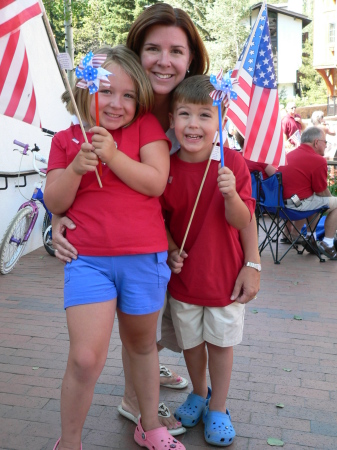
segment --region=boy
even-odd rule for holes
[[[203,416],[205,427],[205,438],[208,443],[220,446],[231,445],[235,434],[226,405],[226,399],[229,387],[233,360],[233,346],[242,340],[244,305],[231,301],[230,297],[238,274],[244,263],[244,259],[238,230],[247,227],[255,210],[255,203],[251,196],[250,174],[244,160],[240,154],[224,147],[225,167],[219,168],[219,161],[212,161],[185,245],[185,249],[179,257],[179,251],[213,145],[212,141],[218,126],[218,114],[209,95],[213,88],[207,76],[200,75],[187,78],[174,90],[170,117],[171,125],[181,146],[179,151],[172,156],[169,180],[162,198],[162,204],[169,244],[168,264],[173,272],[168,287],[168,299],[179,346],[183,349],[186,362],[193,386],[193,391],[175,413],[175,417],[185,426],[195,426]],[[207,357],[206,344],[212,391],[207,386],[206,375]]]

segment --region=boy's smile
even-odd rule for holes
[[[210,104],[204,104],[183,103],[177,102],[174,107],[174,113],[170,114],[171,124],[171,128],[174,128],[176,136],[181,146],[179,154],[180,159],[189,162],[200,162],[206,160],[209,156],[212,149],[214,135],[218,128],[218,121],[217,108],[212,106],[212,101],[210,98]]]

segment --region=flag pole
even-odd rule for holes
[[[206,178],[210,165],[212,159],[211,158],[213,152],[217,145],[220,134],[220,130],[219,129],[216,133],[214,143],[208,161],[198,193],[196,199],[187,227],[181,246],[179,252],[179,256],[180,256],[183,250],[189,231],[200,197]],[[224,124],[226,116],[227,109],[226,107],[224,114],[223,121],[222,120],[221,135],[222,133]]]
[[[41,0],[39,0],[40,5],[42,12],[43,19],[46,29],[48,35],[55,55],[56,57],[57,63],[60,69],[63,80],[66,86],[67,90],[69,94],[77,117],[79,122],[80,127],[82,131],[83,136],[86,143],[89,143],[83,124],[82,120],[79,113],[76,103],[65,69],[61,68],[56,56],[59,55],[59,51],[45,10],[44,6]],[[95,168],[95,172],[98,183],[101,189],[103,186],[100,177],[98,173],[97,168]]]
[[[250,34],[250,37],[245,50],[244,54],[242,58],[241,64],[238,70],[236,77],[237,80],[239,80],[239,76],[241,72],[246,58],[249,50],[257,28],[259,22],[262,15],[263,10],[266,5],[266,1],[268,0],[263,0],[263,4],[261,6],[259,13],[255,22],[252,30]]]

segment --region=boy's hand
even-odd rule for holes
[[[93,147],[91,144],[83,143],[80,150],[74,159],[71,164],[72,168],[76,174],[81,175],[94,171],[98,164],[98,160],[97,156],[93,151]]]
[[[92,128],[91,127],[90,132],[94,133],[92,137],[92,146],[93,144],[95,154],[100,158],[102,162],[108,164],[114,157],[118,151],[115,144],[114,140],[110,133],[104,128],[96,126]]]
[[[167,261],[168,265],[173,273],[178,274],[180,273],[183,267],[184,261],[184,259],[188,256],[184,249],[179,257],[179,252],[180,250],[178,248],[168,252],[168,259]]]
[[[217,180],[219,189],[222,194],[225,198],[230,198],[235,196],[236,194],[236,179],[232,171],[227,167],[223,167],[219,164],[218,176]]]

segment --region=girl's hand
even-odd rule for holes
[[[173,273],[178,274],[180,273],[183,267],[184,261],[184,259],[188,256],[186,252],[182,251],[181,255],[179,257],[179,250],[177,247],[177,249],[170,251],[169,250],[167,263]]]
[[[94,148],[94,153],[100,158],[102,162],[108,164],[116,155],[118,151],[115,144],[114,140],[110,133],[104,128],[96,126],[92,128],[91,127],[90,132],[94,133],[92,139],[92,144]]]
[[[235,196],[236,194],[236,179],[232,171],[227,167],[221,167],[221,164],[219,164],[218,177],[217,179],[219,190],[225,198],[230,198]]]
[[[98,164],[98,158],[93,151],[93,147],[91,144],[83,143],[80,150],[74,159],[71,164],[72,168],[76,174],[80,175],[84,175],[88,172],[93,172]]]

